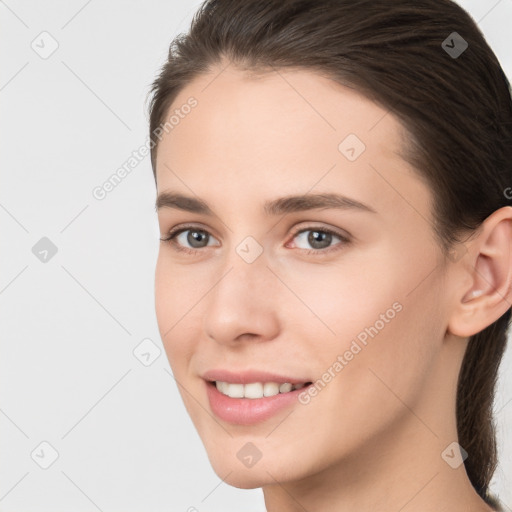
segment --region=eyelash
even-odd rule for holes
[[[333,230],[326,228],[321,228],[314,226],[308,227],[295,230],[292,234],[292,239],[304,232],[311,231],[315,231],[332,235],[339,238],[342,242],[325,249],[298,249],[307,255],[314,254],[321,257],[322,256],[337,250],[342,250],[338,246],[343,245],[347,246],[350,242],[349,238]],[[207,230],[191,225],[187,225],[171,230],[166,238],[159,238],[163,242],[167,242],[172,245],[173,249],[180,252],[184,252],[188,254],[196,254],[205,248],[195,249],[179,246],[175,239],[181,233],[191,230],[195,230],[210,234]]]

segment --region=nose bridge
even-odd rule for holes
[[[253,236],[246,236],[238,243],[231,246],[229,250],[223,257],[222,270],[220,274],[224,276],[216,287],[218,295],[223,295],[227,293],[234,300],[242,300],[246,297],[252,296],[253,299],[258,299],[256,294],[260,286],[268,282],[270,273],[267,267],[268,261],[268,257],[262,244],[257,241]]]
[[[215,279],[204,317],[204,327],[209,337],[221,342],[230,342],[243,334],[250,333],[265,338],[274,336],[277,329],[276,294],[271,292],[274,287],[271,280],[276,279],[267,267],[268,261],[262,245],[253,237],[247,236],[230,250],[219,267],[219,277]]]
[[[265,308],[265,302],[264,289],[268,289],[270,272],[267,267],[267,258],[262,246],[252,237],[246,237],[243,241],[231,248],[224,260],[222,266],[221,277],[214,289],[215,302],[223,301],[227,304],[231,303],[240,309],[249,307],[256,308]]]

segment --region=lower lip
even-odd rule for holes
[[[299,389],[269,397],[265,397],[257,399],[241,398],[232,398],[220,392],[216,387],[215,383],[205,381],[206,385],[209,402],[213,413],[220,419],[230,423],[241,425],[252,425],[267,420],[275,414],[294,403],[298,403],[298,395],[310,386],[305,386]]]

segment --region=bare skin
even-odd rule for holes
[[[157,210],[162,239],[174,228],[186,224],[207,233],[203,248],[191,246],[184,231],[174,242],[161,242],[156,271],[156,311],[161,336],[184,403],[204,444],[215,473],[227,483],[240,488],[262,487],[268,512],[315,511],[385,512],[458,512],[491,510],[473,489],[462,464],[453,469],[441,455],[457,438],[455,415],[456,383],[468,337],[490,325],[508,309],[511,298],[511,261],[510,252],[512,208],[506,207],[494,212],[466,244],[462,257],[444,263],[432,229],[431,191],[399,154],[403,131],[395,117],[356,92],[306,70],[281,70],[255,78],[225,63],[187,85],[173,102],[171,111],[195,97],[198,105],[164,136],[158,146],[157,169],[158,194],[171,191],[204,200],[215,215],[194,213],[164,205]],[[229,423],[213,416],[201,374],[213,368],[265,370],[315,381],[331,368],[331,381],[306,404],[298,403],[251,427]],[[365,204],[375,210],[324,208],[271,216],[263,212],[263,202],[285,196],[336,192]],[[332,372],[333,363],[350,348],[351,342],[395,305],[402,305],[372,339],[337,372]],[[355,134],[367,148],[352,162],[337,147],[350,134]],[[257,241],[263,253],[248,264],[235,249],[249,235]],[[243,466],[236,454],[248,441],[256,445],[263,456],[252,468]],[[311,244],[311,232],[322,228],[336,231],[324,249]],[[194,254],[176,250],[176,246],[195,250]]]

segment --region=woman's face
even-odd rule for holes
[[[160,332],[179,391],[217,474],[231,485],[247,488],[303,478],[351,460],[367,457],[408,423],[415,422],[416,433],[407,443],[425,441],[433,436],[413,415],[411,409],[428,409],[446,328],[440,254],[432,231],[431,192],[399,155],[402,131],[395,117],[354,91],[306,70],[272,72],[255,78],[230,66],[199,77],[182,90],[168,113],[174,116],[158,147],[157,168],[159,229],[163,239],[175,228],[184,230],[171,241],[161,241],[156,270],[156,310]],[[299,389],[281,386],[282,394],[272,396],[282,383],[299,384]],[[221,384],[222,392],[209,382],[215,380],[238,385]],[[437,418],[428,418],[435,431]]]

